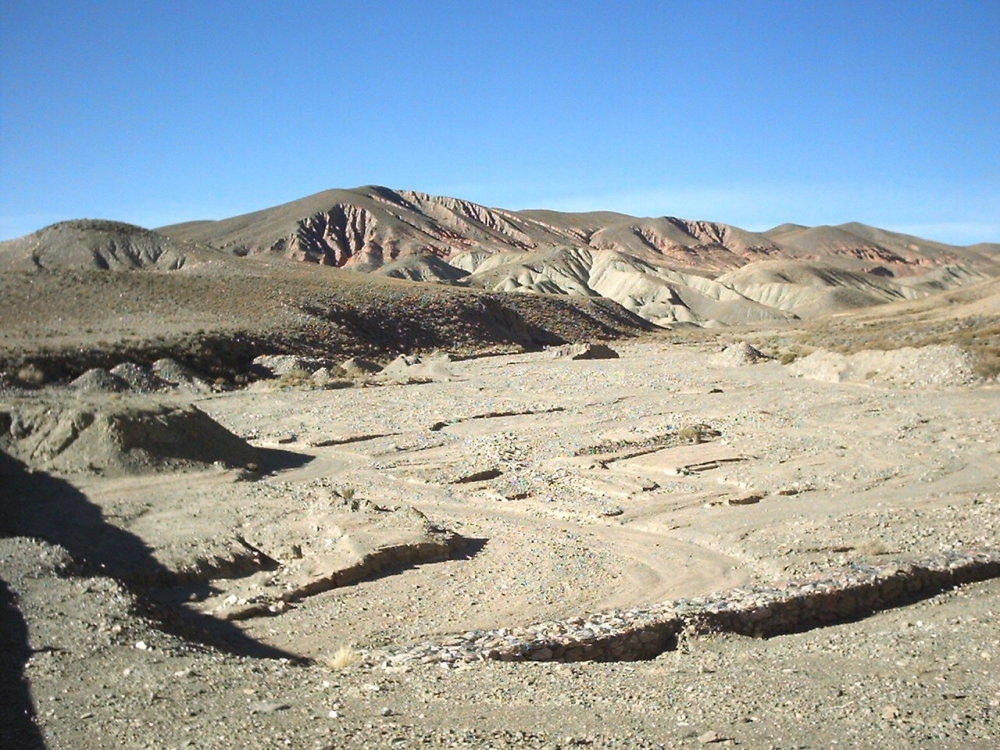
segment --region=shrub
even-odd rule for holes
[[[342,645],[333,654],[328,656],[323,660],[328,667],[335,670],[345,669],[359,662],[361,657],[354,649],[346,645]]]
[[[19,369],[16,375],[17,380],[24,385],[32,387],[39,387],[47,381],[47,376],[45,372],[35,364],[27,364]]]
[[[312,386],[312,381],[310,373],[301,369],[294,369],[281,376],[278,380],[279,387],[299,387],[307,385]]]
[[[699,444],[713,437],[717,437],[721,434],[709,425],[703,424],[693,424],[682,427],[678,432],[678,438],[683,442]]]
[[[984,347],[975,352],[975,359],[974,370],[977,375],[986,379],[996,378],[1000,377],[1000,347]]]

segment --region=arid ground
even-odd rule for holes
[[[505,746],[698,744],[698,736],[748,746],[991,747],[1000,723],[996,581],[972,584],[858,620],[761,640],[730,634],[689,638],[647,661],[561,664],[426,659],[365,661],[366,651],[442,642],[472,630],[511,628],[718,592],[740,586],[810,579],[868,562],[878,565],[946,550],[995,548],[1000,525],[1000,404],[996,385],[911,386],[880,381],[833,383],[792,375],[793,365],[731,362],[708,346],[648,340],[619,344],[620,359],[574,361],[542,352],[439,363],[435,377],[325,390],[265,381],[245,391],[200,394],[57,394],[8,399],[12,414],[33,408],[138,411],[157,405],[191,404],[260,449],[275,466],[266,475],[221,462],[199,471],[69,471],[63,477],[12,470],[14,535],[2,540],[7,634],[22,630],[24,696],[47,747],[201,747],[491,745]],[[305,592],[290,603],[227,620],[246,601],[280,602],[281,588],[308,563],[312,580],[353,563],[352,552],[332,549],[352,542],[360,555],[386,545],[428,544],[427,521],[462,538],[454,549],[409,563],[405,554],[355,582]],[[945,358],[922,366],[939,373],[954,364]],[[276,570],[246,551],[251,547],[281,566]],[[60,520],[77,516],[86,534]],[[393,524],[404,508],[419,511]]]
[[[987,274],[885,304],[841,305],[826,314],[666,330],[609,298],[548,296],[384,278],[277,259],[222,257],[188,245],[208,259],[172,270],[14,268],[0,279],[0,746],[14,748],[549,747],[995,748],[1000,731],[1000,318],[996,281]]]

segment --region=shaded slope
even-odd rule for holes
[[[224,264],[208,263],[171,273],[8,272],[0,275],[0,369],[12,376],[26,363],[37,362],[51,379],[68,380],[93,367],[110,368],[126,360],[148,365],[162,357],[176,358],[207,376],[231,379],[246,375],[256,355],[282,353],[324,357],[361,355],[389,360],[399,353],[439,348],[462,355],[497,349],[518,350],[546,345],[632,335],[651,328],[650,324],[607,299],[579,300],[537,295],[510,295],[414,282],[264,258],[244,258]]]
[[[376,274],[392,278],[405,279],[415,281],[431,281],[454,282],[468,276],[468,272],[443,260],[437,256],[428,254],[403,257],[390,262],[375,270]]]

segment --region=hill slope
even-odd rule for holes
[[[268,254],[410,279],[463,284],[491,290],[608,298],[655,324],[724,325],[815,316],[902,299],[910,299],[1000,274],[1000,244],[959,248],[854,223],[833,227],[809,227],[787,224],[759,234],[719,223],[670,217],[640,218],[612,212],[569,213],[541,210],[513,211],[486,207],[464,200],[371,186],[349,190],[331,190],[272,208],[220,221],[203,221],[164,227],[162,233],[178,239],[202,242],[238,255]]]
[[[156,232],[121,222],[85,219],[57,223],[21,238],[0,243],[0,271],[59,270],[134,270],[145,269],[176,270],[189,264],[218,258],[221,254],[215,249],[196,242],[170,239]]]
[[[193,221],[152,231],[116,222],[85,220],[59,223],[21,239],[0,243],[0,269],[28,271],[186,270],[210,260],[214,274],[233,278],[251,272],[247,257],[286,259],[397,278],[500,292],[521,292],[609,300],[653,324],[712,326],[810,318],[901,300],[916,299],[1000,275],[1000,245],[951,246],[855,223],[816,227],[786,224],[764,232],[751,232],[725,224],[668,217],[640,218],[612,212],[569,213],[541,210],[513,211],[486,207],[465,200],[373,186],[347,190],[330,190],[275,207],[218,221]]]

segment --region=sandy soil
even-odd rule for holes
[[[192,404],[275,459],[260,476],[220,465],[200,471],[130,475],[7,473],[3,481],[18,494],[0,549],[3,583],[5,746],[64,748],[137,747],[695,746],[716,743],[754,747],[993,747],[1000,728],[1000,631],[996,580],[974,584],[853,622],[763,641],[727,635],[682,639],[678,648],[647,662],[556,664],[469,663],[350,664],[344,653],[446,640],[469,630],[514,627],[758,584],[796,580],[866,562],[877,564],[948,550],[996,549],[1000,535],[1000,405],[996,386],[929,387],[888,380],[834,383],[798,377],[775,361],[732,368],[708,346],[618,342],[619,360],[568,361],[543,352],[466,360],[436,367],[431,382],[394,381],[334,390],[258,386],[235,392],[133,398]],[[375,528],[391,512],[416,514],[389,530],[397,536],[418,520],[461,537],[462,547],[429,560],[391,563],[360,581],[307,593],[273,610],[236,621],[205,601],[261,571],[261,558],[238,554],[242,541],[273,563],[288,566],[297,542],[307,563],[334,524],[330,503],[368,507],[362,528]],[[103,541],[89,545],[56,527],[51,514],[79,508]],[[181,590],[172,575],[195,570]],[[56,496],[41,515],[31,509]],[[80,396],[48,395],[60,404]]]

